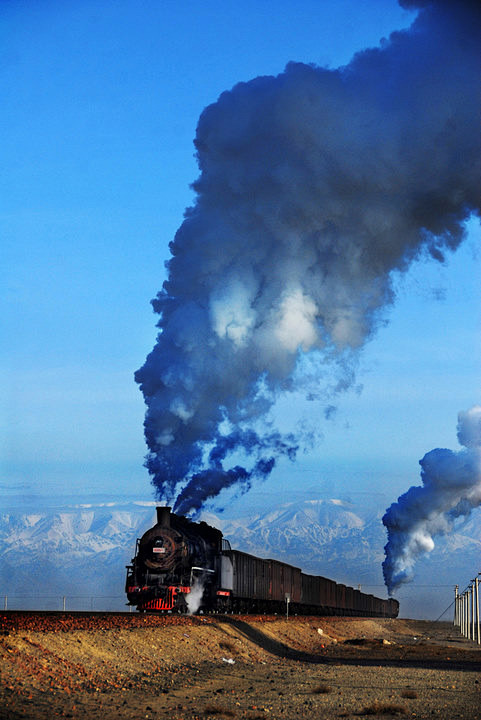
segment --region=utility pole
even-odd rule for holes
[[[468,602],[468,630],[467,634],[468,640],[472,640],[473,630],[473,588],[469,587],[467,592]]]
[[[475,595],[476,617],[476,634],[477,644],[479,645],[481,644],[480,633],[480,622],[479,599],[479,577],[480,573],[479,572],[475,579]]]
[[[475,583],[475,579],[472,579],[471,582],[472,583],[471,588],[471,640],[476,641],[476,598]]]
[[[465,637],[469,639],[469,635],[470,613],[469,590],[469,586],[465,591],[465,631],[464,633]]]
[[[460,630],[462,635],[464,635],[464,594],[463,594],[459,597],[460,613]]]

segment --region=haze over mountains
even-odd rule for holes
[[[125,609],[124,583],[126,566],[134,555],[136,538],[155,523],[155,502],[127,498],[114,501],[98,497],[88,502],[61,501],[44,506],[38,504],[35,511],[11,500],[9,510],[0,514],[0,602],[3,608],[6,594],[8,608],[34,608],[61,609],[64,595],[67,609]],[[381,566],[386,535],[381,522],[382,510],[335,498],[288,502],[263,512],[246,512],[244,517],[229,518],[228,510],[220,516],[207,512],[202,518],[221,529],[234,548],[261,556],[277,558],[300,567],[307,572],[323,575],[356,587],[359,583],[363,591],[385,597]],[[452,599],[454,582],[466,583],[477,569],[481,547],[481,533],[477,516],[448,537],[441,538],[432,554],[418,563],[416,579],[397,595],[403,616],[434,619],[448,607]]]

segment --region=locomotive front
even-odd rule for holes
[[[203,523],[195,523],[183,517],[172,514],[170,507],[157,507],[157,523],[137,541],[135,557],[127,568],[126,591],[129,605],[136,606],[139,611],[169,611],[176,610],[180,612],[198,609],[189,607],[193,602],[200,607],[211,605],[216,593],[221,560],[222,532]]]

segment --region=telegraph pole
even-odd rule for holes
[[[464,592],[460,597],[460,626],[461,634],[464,635]]]
[[[466,606],[464,600],[464,596],[465,594],[463,593],[460,598],[461,612],[461,635],[464,635],[464,618]]]
[[[468,613],[469,622],[468,629],[468,637],[471,641],[473,638],[473,586],[471,586],[468,591],[468,602],[469,606]]]
[[[470,604],[469,589],[469,585],[465,591],[465,631],[464,635],[469,639],[470,614]]]
[[[479,636],[479,577],[481,573],[477,573],[475,581],[476,593],[476,638],[479,646],[481,644],[481,640]]]
[[[477,576],[472,581],[472,640],[476,643],[478,638],[477,633]]]

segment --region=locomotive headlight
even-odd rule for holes
[[[152,551],[154,554],[164,554],[168,551],[167,550],[164,543],[164,538],[162,537],[156,539],[153,544]]]

